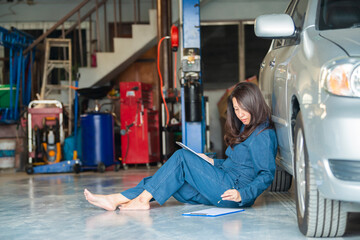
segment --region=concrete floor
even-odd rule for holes
[[[87,188],[95,193],[108,194],[122,191],[137,184],[143,177],[154,174],[157,168],[150,169],[130,167],[128,171],[122,170],[118,172],[108,171],[104,173],[85,172],[78,175],[72,174],[38,174],[29,176],[24,173],[4,172],[0,173],[0,239],[133,239],[186,239],[270,239],[285,240],[306,239],[298,230],[296,220],[295,204],[293,198],[293,190],[288,193],[272,193],[266,192],[260,196],[253,207],[247,208],[242,212],[214,218],[198,217],[184,217],[182,213],[205,209],[210,206],[182,204],[172,198],[161,207],[155,202],[151,202],[151,211],[120,211],[108,212],[91,205],[83,198],[83,189]],[[349,224],[345,237],[340,239],[360,239],[360,219],[357,214],[353,219],[356,224]]]

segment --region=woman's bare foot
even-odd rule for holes
[[[147,191],[145,189],[139,196],[125,204],[121,204],[120,209],[121,210],[148,210],[150,209],[150,205],[149,203],[153,196]]]
[[[93,194],[85,188],[84,193],[85,197],[88,202],[94,205],[109,211],[115,211],[118,206],[122,204],[130,201],[131,200],[127,198],[121,194],[101,195]]]
[[[121,211],[122,210],[148,210],[150,209],[150,205],[149,202],[145,203],[146,202],[142,202],[137,198],[136,198],[125,204],[123,204],[119,207]]]

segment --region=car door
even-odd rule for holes
[[[268,52],[264,58],[260,66],[259,77],[259,86],[260,90],[261,90],[266,102],[271,109],[272,107],[273,90],[274,82],[274,73],[277,56],[277,55],[281,54],[281,52],[280,48],[282,47],[284,39],[273,39],[272,43]],[[292,0],[289,4],[285,12],[285,13],[290,15],[295,4],[297,0]]]
[[[288,84],[296,78],[293,73],[292,69],[297,67],[292,65],[293,59],[296,59],[298,49],[301,47],[300,38],[299,34],[293,38],[284,39],[281,46],[279,47],[275,58],[271,60],[274,66],[272,105],[273,121],[275,122],[278,138],[279,150],[282,158],[280,161],[282,166],[288,169],[292,169],[292,139],[290,110],[291,108],[288,93]],[[295,2],[294,8],[290,16],[293,18],[297,33],[301,33],[307,7],[307,0],[303,0]]]
[[[288,67],[291,62],[291,58],[293,55],[294,49],[297,46],[287,46],[283,44],[283,46],[277,50],[278,53],[275,58],[271,60],[274,65],[273,81],[272,102],[272,119],[275,124],[278,140],[278,144],[281,157],[284,163],[280,165],[287,165],[287,167],[291,167],[292,160],[290,139],[289,130],[291,128],[291,124],[288,120],[289,110],[289,103],[287,102],[288,96],[287,87],[289,79],[288,72]]]
[[[266,102],[271,109],[272,107],[272,96],[273,88],[274,64],[273,59],[276,59],[277,51],[277,50],[281,45],[283,40],[281,39],[277,39],[272,41],[272,43],[270,47],[270,51],[267,53],[262,62],[260,66],[259,77],[259,87],[264,97]]]
[[[288,152],[289,146],[286,131],[287,124],[286,117],[286,111],[287,107],[286,98],[286,67],[287,69],[286,61],[291,53],[291,51],[285,44],[286,39],[274,39],[269,50],[260,66],[259,77],[259,85],[261,90],[268,105],[272,111],[272,120],[274,121],[277,133],[279,149],[281,157],[288,157]],[[289,4],[285,12],[286,14],[291,15],[297,0],[292,0]]]

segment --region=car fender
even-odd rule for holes
[[[323,65],[331,59],[346,56],[345,52],[333,43],[321,37],[314,28],[309,28],[301,34],[301,46],[298,50],[296,58],[292,59],[288,68],[289,81],[288,88],[288,120],[291,124],[289,129],[292,143],[292,167],[294,170],[294,132],[293,128],[298,111],[302,112],[304,127],[305,140],[308,148],[308,152],[311,166],[315,171],[316,182],[320,185],[322,181],[322,172],[324,167],[319,160],[320,154],[317,152],[323,147],[317,138],[318,131],[317,127],[324,120],[325,107],[323,103],[326,99],[327,94],[323,89],[322,83],[320,81],[320,72]]]

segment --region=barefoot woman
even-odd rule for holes
[[[137,186],[121,193],[108,195],[98,195],[90,193],[86,188],[84,192],[86,199],[93,205],[109,210],[115,210],[118,206],[122,210],[145,210],[150,208],[150,201],[155,200],[161,205],[172,196],[179,201],[184,203],[214,205],[220,207],[236,207],[251,206],[255,200],[273,181],[275,169],[275,158],[277,150],[277,143],[275,131],[271,119],[271,114],[258,87],[251,83],[243,82],[236,85],[228,99],[226,129],[224,140],[228,147],[226,151],[227,159],[209,159],[214,165],[208,163],[192,153],[185,150],[178,150],[172,156],[153,176],[144,178]]]

